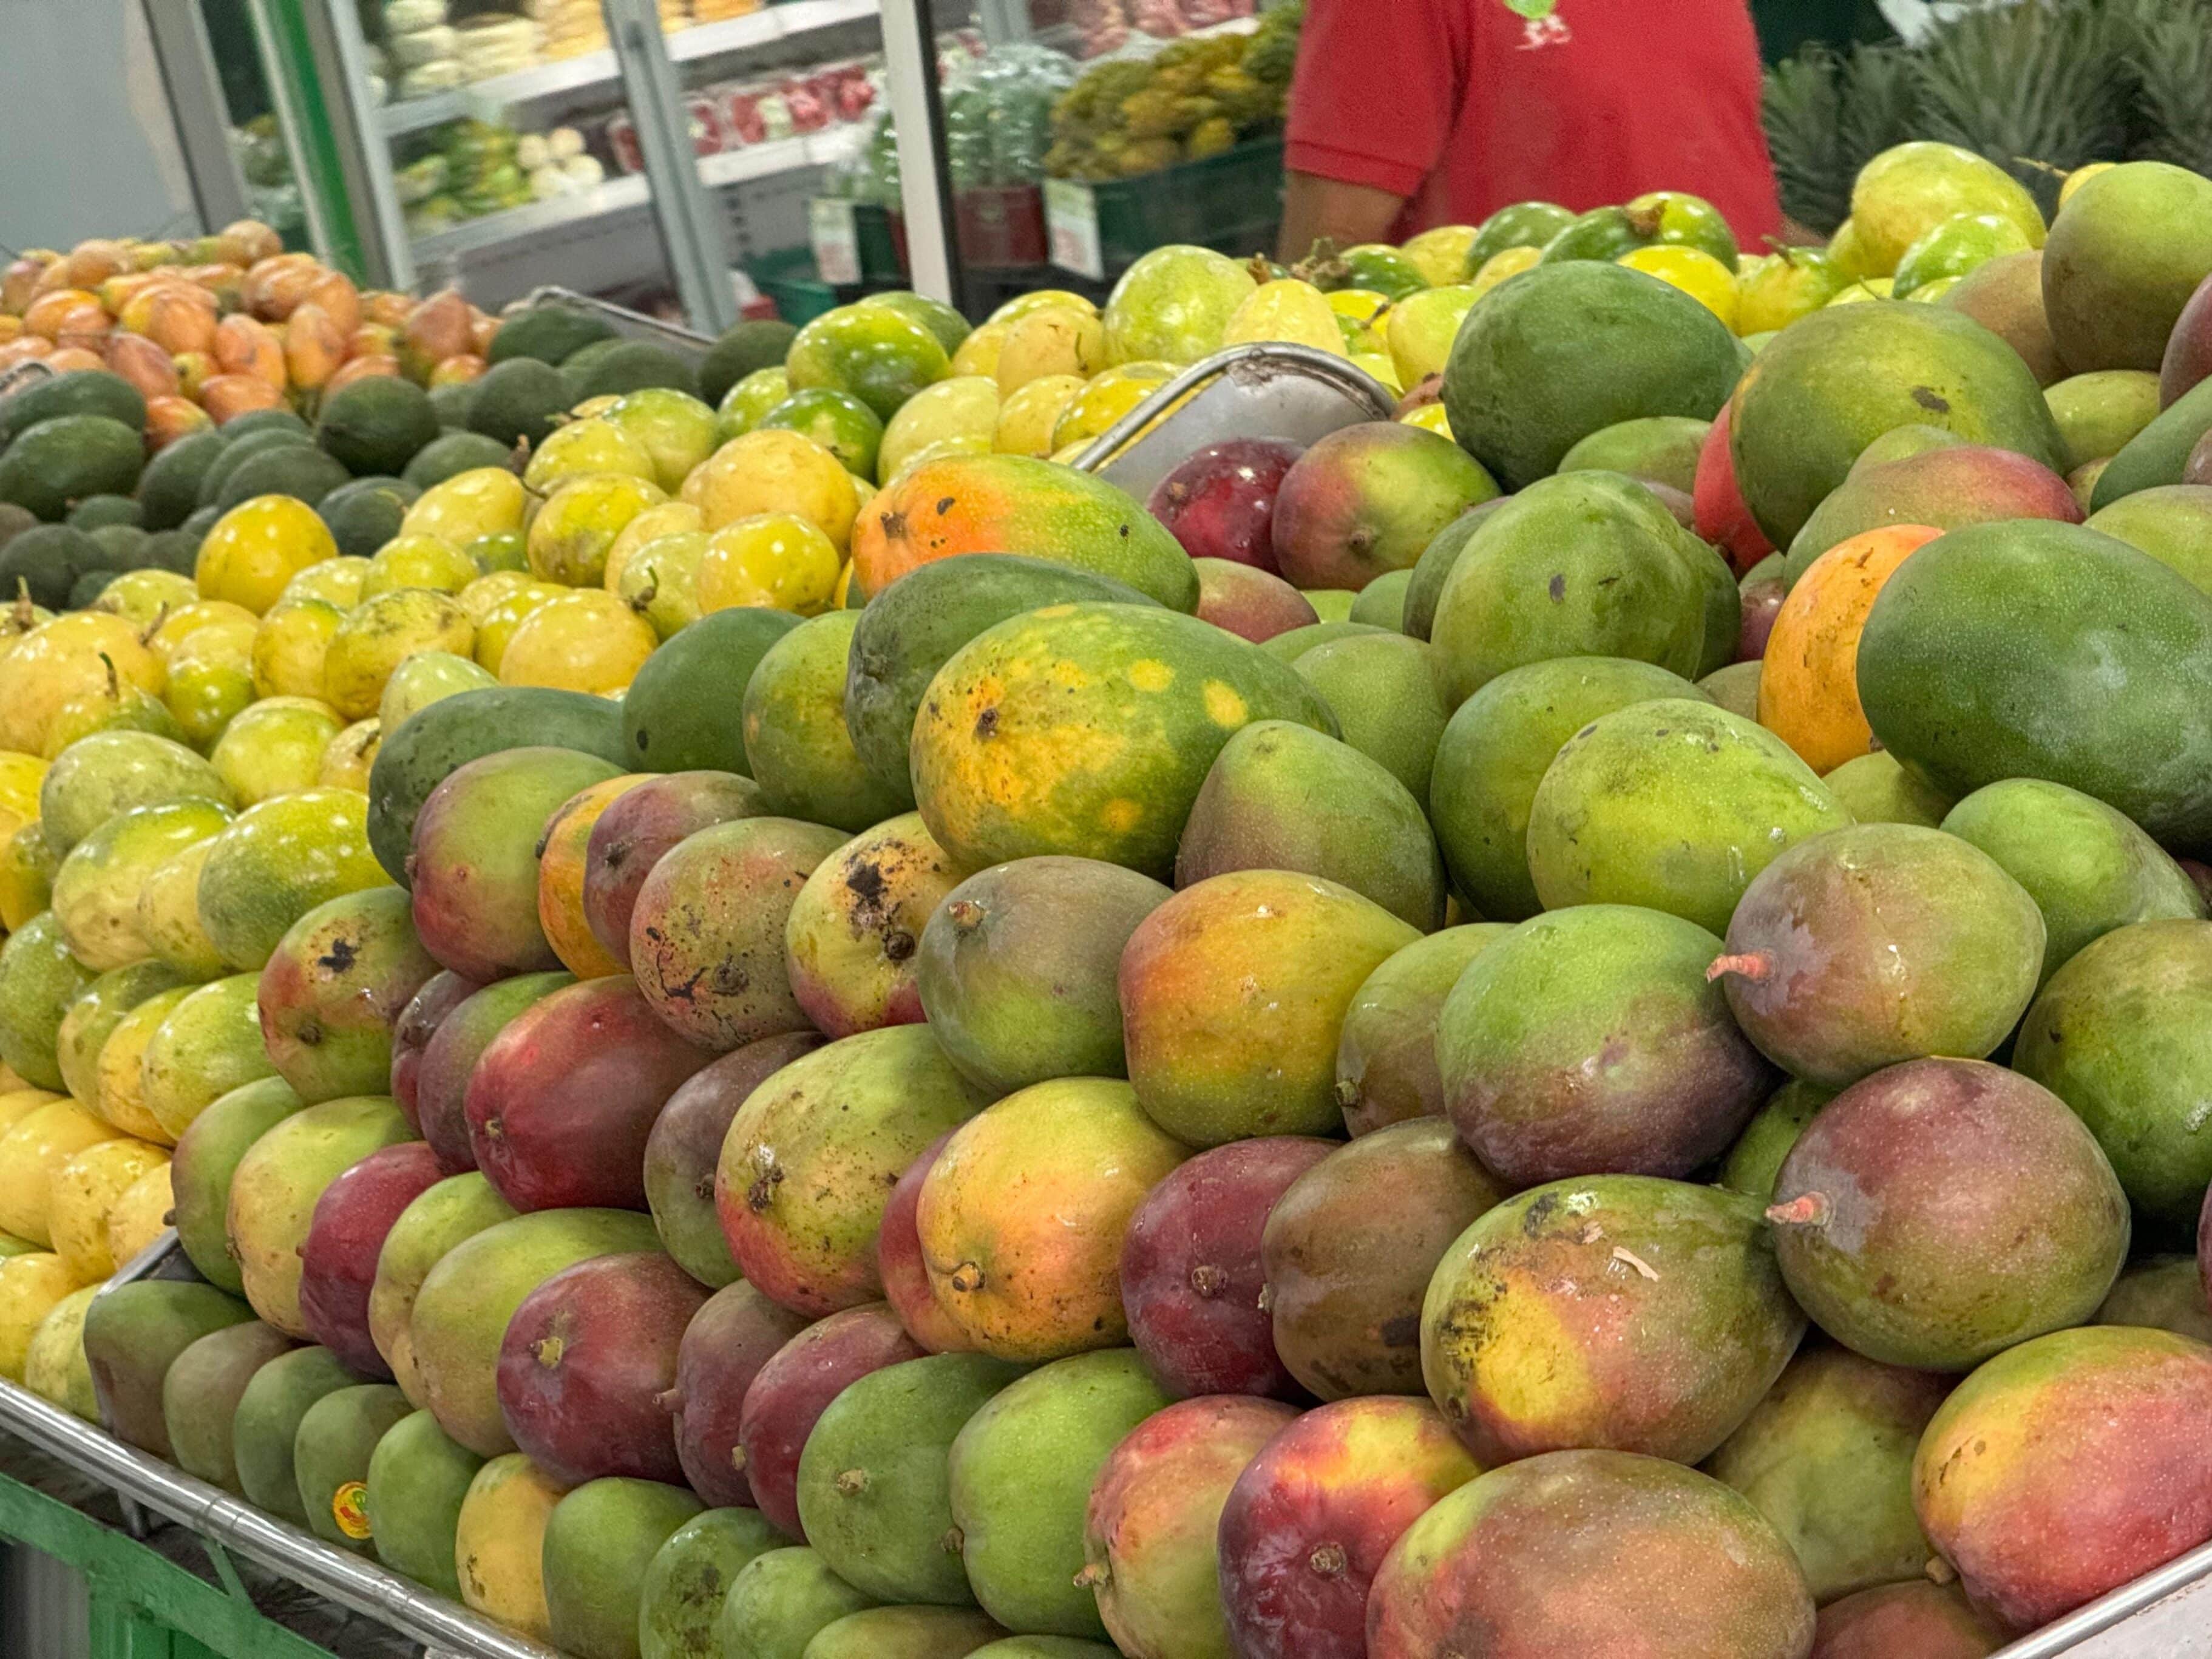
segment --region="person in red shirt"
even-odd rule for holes
[[[1784,228],[1762,125],[1759,50],[1746,0],[1310,0],[1288,114],[1283,258],[1301,258],[1320,236],[1343,245],[1399,240],[1437,224],[1477,224],[1501,207],[1525,200],[1548,200],[1577,211],[1626,202],[1650,190],[1681,190],[1711,200],[1751,251]]]

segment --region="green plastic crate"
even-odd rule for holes
[[[879,204],[856,204],[854,214],[862,283],[901,283],[906,276],[906,263],[902,229],[896,225],[890,210]]]
[[[1101,252],[1109,273],[1165,244],[1192,244],[1238,257],[1273,251],[1282,214],[1284,185],[1283,143],[1277,137],[1249,142],[1223,153],[1137,177],[1094,185]]]
[[[837,289],[821,278],[811,250],[805,246],[773,251],[746,262],[745,271],[762,293],[774,301],[783,320],[799,326],[840,304]]]

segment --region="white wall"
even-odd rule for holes
[[[67,246],[92,235],[195,234],[200,229],[138,0],[0,0],[0,246]],[[196,0],[153,0],[154,3],[196,3]]]

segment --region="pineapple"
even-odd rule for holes
[[[1948,10],[1917,46],[1859,46],[1844,55],[1814,45],[1769,72],[1764,116],[1786,211],[1806,227],[1828,233],[1848,214],[1851,181],[1866,161],[1891,146],[1919,137],[1948,141],[1988,156],[2022,181],[2049,214],[2065,175],[2089,161],[2136,157],[2162,160],[2212,175],[2212,0],[2018,0]]]
[[[2162,161],[2212,175],[2212,6],[2185,0],[2170,0],[2142,22],[2130,60],[2137,85],[2137,106],[2143,129],[2134,152],[2138,157]]]
[[[1838,128],[1841,101],[1838,82],[1840,65],[1835,52],[1815,44],[1774,66],[1767,76],[1764,91],[1764,122],[1784,211],[1791,220],[1824,235],[1832,233],[1849,212],[1852,172],[1844,163]]]
[[[1917,130],[1916,88],[1909,52],[1902,46],[1863,45],[1843,55],[1816,43],[1769,72],[1765,94],[1765,122],[1785,210],[1793,220],[1823,234],[1831,234],[1849,213],[1852,184],[1864,163],[1890,146],[1924,135]]]
[[[1921,136],[1954,143],[1983,155],[2016,176],[2036,197],[2047,216],[2055,208],[2057,188],[2066,173],[2087,162],[2123,154],[2127,137],[2127,54],[2136,32],[2124,9],[2099,0],[2021,0],[2017,5],[1960,13],[1936,31],[1912,58]]]
[[[1852,178],[1876,154],[1923,135],[1918,120],[1917,92],[1910,52],[1901,46],[1881,45],[1859,46],[1850,55],[1844,70],[1842,88],[1841,141]]]

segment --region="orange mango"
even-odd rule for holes
[[[280,407],[283,403],[283,393],[263,378],[242,374],[218,374],[207,379],[199,389],[202,406],[219,427],[238,415],[254,410]]]
[[[186,268],[181,272],[191,283],[211,295],[223,311],[235,310],[240,303],[245,270],[240,264],[219,262]]]
[[[587,847],[593,826],[614,800],[647,780],[650,775],[633,773],[593,783],[560,806],[549,819],[540,840],[538,909],[541,927],[561,963],[581,979],[604,977],[626,972],[626,966],[610,954],[592,933],[583,908]]]
[[[151,340],[138,335],[119,332],[110,337],[106,349],[106,367],[131,385],[149,401],[179,395],[180,381],[172,356]]]
[[[272,390],[282,392],[286,387],[288,376],[281,340],[266,325],[246,314],[235,314],[225,318],[216,329],[213,356],[224,374],[248,376],[265,382]]]
[[[486,371],[487,364],[483,356],[472,353],[463,353],[441,360],[430,372],[428,382],[431,386],[471,383],[481,378]]]
[[[245,308],[255,317],[268,323],[284,320],[307,298],[309,287],[316,281],[321,270],[310,254],[277,254],[250,264],[240,293]]]
[[[427,382],[433,369],[446,359],[470,352],[473,343],[473,314],[466,301],[457,292],[447,289],[416,307],[404,325],[399,357],[404,373],[419,383]]]
[[[924,465],[878,494],[858,515],[851,541],[854,579],[871,598],[921,564],[965,553],[1017,550],[1031,556],[1078,566],[1127,583],[1177,611],[1192,611],[1199,600],[1196,568],[1181,545],[1134,498],[1103,480],[1029,457],[996,454],[954,458]]]
[[[416,303],[412,297],[404,293],[378,290],[362,296],[362,317],[364,323],[384,325],[396,331],[404,326]]]
[[[358,291],[349,278],[340,272],[325,269],[307,284],[305,302],[318,306],[337,329],[341,337],[350,335],[362,322],[362,306]]]
[[[26,254],[10,262],[0,276],[0,309],[19,317],[36,296],[36,285],[47,269],[52,256]]]
[[[284,326],[283,350],[288,381],[291,387],[313,391],[325,386],[346,359],[346,337],[335,319],[318,303],[311,300],[298,306]]]
[[[42,293],[23,313],[27,331],[61,344],[65,335],[82,333],[88,329],[104,331],[108,316],[94,295],[79,289],[63,287]]]
[[[330,378],[324,389],[326,395],[338,391],[359,380],[380,376],[397,377],[400,373],[400,364],[394,356],[376,355],[352,357]]]
[[[147,438],[149,452],[156,452],[179,438],[212,426],[211,417],[198,404],[181,395],[153,397],[148,399]]]
[[[1856,677],[1858,645],[1869,613],[1884,585],[1905,558],[1942,532],[1927,526],[1899,524],[1850,537],[1818,557],[1785,597],[1767,644],[1759,683],[1758,721],[1783,738],[1813,769],[1822,774],[1874,750],[1874,737],[1860,702]]]
[[[248,218],[233,222],[225,227],[221,234],[224,239],[238,245],[245,262],[248,263],[281,254],[283,247],[281,237],[270,226],[258,220]],[[310,256],[296,255],[291,257],[305,259]]]
[[[351,332],[347,343],[348,360],[368,356],[396,356],[398,335],[397,326],[381,322],[367,322],[361,325]]]
[[[916,1221],[928,1279],[937,1301],[967,1342],[994,1357],[1034,1363],[1124,1343],[1129,1328],[1121,1295],[1120,1260],[1128,1223],[1146,1194],[1188,1156],[1188,1150],[1156,1127],[1139,1108],[1131,1085],[1118,1079],[1061,1079],[1030,1086],[998,1102],[955,1132],[923,1181]]]

